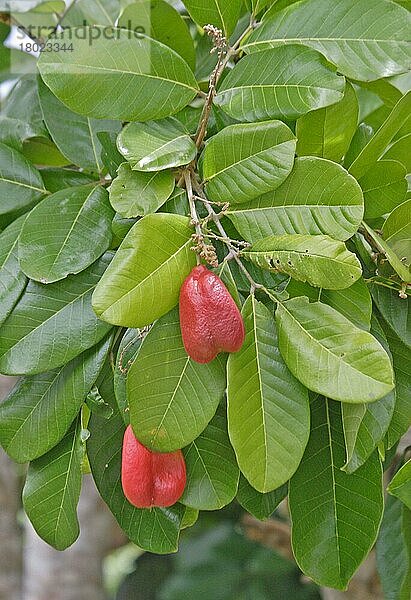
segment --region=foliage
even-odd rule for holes
[[[343,590],[377,539],[379,570],[386,595],[393,600],[405,598],[410,576],[410,467],[407,461],[391,481],[385,511],[383,507],[382,461],[411,424],[410,253],[411,202],[406,176],[410,176],[411,105],[408,3],[389,0],[214,0],[141,2],[80,0],[66,11],[64,2],[30,1],[20,13],[0,13],[0,80],[8,83],[0,116],[0,373],[23,377],[0,407],[0,443],[16,462],[30,462],[23,494],[25,510],[40,536],[59,549],[67,548],[78,536],[77,508],[83,462],[87,458],[99,492],[130,539],[145,551],[162,554],[177,552],[181,530],[195,522],[198,511],[218,510],[236,501],[259,519],[267,518],[288,493],[294,555],[301,570],[318,584]],[[221,277],[242,313],[246,335],[242,350],[201,365],[187,356],[181,335],[177,306],[181,285],[196,263],[208,264]],[[184,450],[188,484],[179,502],[170,508],[136,509],[124,497],[120,479],[122,437],[129,422],[139,440],[153,451]],[[209,547],[220,557],[236,544],[238,559],[222,574],[215,556],[196,566],[190,540],[183,543],[183,554],[163,598],[196,595],[194,580],[181,581],[180,569],[203,570],[204,584],[210,579],[207,567],[223,579],[243,575],[250,595],[275,584],[265,570],[266,550],[251,567],[245,560],[251,546],[230,529],[218,528]],[[42,29],[44,49],[35,62],[28,46],[10,50],[4,43],[16,21],[27,29],[31,21],[63,25],[48,38]],[[261,582],[246,577],[242,565],[261,574]],[[389,565],[399,555],[396,574]]]

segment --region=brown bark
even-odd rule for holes
[[[20,508],[20,484],[19,469],[0,448],[0,600],[21,600],[22,548],[21,528],[18,524],[17,515]],[[15,382],[14,378],[0,377],[0,399],[4,397]]]
[[[22,566],[21,551],[22,543],[21,536],[21,529],[17,522],[17,514],[20,508],[20,484],[16,466],[0,448],[0,563],[0,600],[20,600],[21,580],[21,570]]]
[[[24,579],[23,600],[106,600],[106,595],[103,588],[102,563],[107,553],[113,548],[123,544],[125,540],[113,518],[99,496],[90,475],[83,478],[83,487],[79,505],[79,517],[81,533],[75,544],[63,552],[58,552],[43,542],[37,535],[27,520],[25,527],[26,535],[24,553]]]

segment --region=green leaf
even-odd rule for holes
[[[342,404],[342,418],[347,459],[342,469],[348,473],[352,473],[365,463],[383,439],[388,430],[395,409],[395,392],[394,390],[378,400],[364,404]],[[390,352],[387,340],[377,320],[374,317],[371,331],[390,356]]]
[[[286,290],[291,297],[306,296],[313,301],[319,300],[335,309],[343,315],[359,328],[368,331],[370,330],[372,307],[372,299],[366,283],[361,277],[351,286],[342,290],[329,290],[313,288],[306,283],[299,282],[291,279],[287,286]]]
[[[277,189],[238,207],[229,208],[227,215],[244,239],[254,242],[271,235],[294,234],[326,234],[338,240],[346,240],[356,232],[363,216],[364,210],[362,192],[356,180],[340,166],[333,162],[319,158],[304,157],[296,159],[292,172],[282,185]]]
[[[46,193],[39,171],[21,154],[14,149],[0,143],[0,224],[5,215],[16,214],[24,212],[27,210]]]
[[[288,481],[297,468],[303,454],[309,436],[310,422],[308,392],[291,374],[282,359],[278,349],[277,336],[274,316],[266,306],[257,301],[252,294],[245,303],[242,312],[246,334],[245,341],[240,351],[229,355],[227,371],[228,381],[227,389],[229,433],[241,471],[253,487],[262,492],[272,491]]]
[[[233,205],[241,203],[278,187],[289,175],[293,166],[296,143],[295,137],[289,128],[280,121],[269,121],[261,123],[237,124],[228,126],[209,140],[203,154],[202,168],[208,197],[215,201],[229,201]]]
[[[110,326],[98,320],[92,310],[91,303],[92,291],[111,259],[111,254],[107,254],[81,274],[74,276],[70,276],[63,281],[46,286],[30,280],[24,294],[0,330],[0,373],[12,375],[43,373],[65,364],[70,360],[97,343],[109,332]]]
[[[185,505],[201,510],[218,510],[230,503],[237,493],[240,472],[237,464],[235,455],[228,436],[227,427],[227,418],[224,409],[220,409],[202,433],[188,446],[184,450],[187,472],[187,483],[181,501]]]
[[[274,511],[280,503],[287,496],[288,490],[288,484],[283,485],[277,489],[267,493],[261,493],[254,489],[248,482],[246,478],[241,475],[240,478],[237,496],[237,500],[243,508],[258,519],[263,520],[267,519]]]
[[[93,51],[90,52],[89,39],[76,39],[73,43],[73,52],[46,52],[42,53],[38,64],[41,76],[53,93],[73,111],[89,117],[144,121],[166,117],[179,111],[193,99],[197,92],[197,84],[193,74],[183,59],[171,49],[156,41],[121,29],[112,29],[115,42],[104,32],[104,28],[82,28],[82,35],[90,36],[99,32],[101,37],[93,40]],[[55,37],[61,43],[70,43],[74,31],[67,30]],[[118,99],[113,103],[113,89]]]
[[[195,254],[191,251],[192,241],[188,218],[177,215],[156,213],[145,217],[135,224],[125,238],[105,274],[97,286],[93,296],[93,307],[99,317],[111,323],[129,327],[144,327],[169,311],[177,304],[181,285],[195,265]]]
[[[348,473],[352,473],[366,462],[387,433],[394,411],[396,399],[395,389],[377,401],[365,404],[342,404],[342,416],[346,453],[346,462],[342,469]],[[373,318],[371,331],[391,357],[387,340],[382,329],[377,320]]]
[[[44,124],[38,96],[38,76],[33,74],[28,74],[19,79],[8,96],[5,104],[2,108],[2,116],[13,118],[27,123],[37,131],[39,136],[46,138],[48,137],[47,131]]]
[[[372,308],[372,301],[370,293],[366,284],[361,277],[351,286],[342,290],[330,290],[322,289],[320,295],[321,301],[335,309],[348,319],[355,325],[361,329],[369,331],[370,327]]]
[[[409,459],[397,472],[389,484],[387,489],[390,494],[400,499],[404,503],[407,508],[411,510],[411,459]]]
[[[347,169],[354,161],[373,136],[374,132],[373,128],[365,123],[361,122],[356,131],[353,137],[349,148],[345,156],[344,165]],[[360,107],[361,110],[361,104]],[[361,120],[361,114],[360,117]]]
[[[383,237],[404,264],[410,267],[411,263],[411,198],[395,208],[387,218],[383,226],[382,233]],[[411,282],[411,274],[410,279]]]
[[[411,318],[411,306],[407,299],[400,298],[396,292],[385,287],[373,284],[370,289],[373,299],[378,309],[386,322],[400,339],[404,345],[411,349],[411,331],[409,325]]]
[[[63,279],[69,274],[76,274],[88,267],[108,249],[111,239],[111,222],[114,214],[109,203],[108,194],[104,188],[87,185],[63,190],[47,197],[32,210],[24,222],[19,240],[19,256],[20,266],[24,273],[33,280],[45,283],[51,283]]]
[[[64,0],[46,0],[36,4],[38,5],[33,9],[33,12],[38,13],[62,13],[65,9],[65,4]]]
[[[377,162],[358,180],[364,192],[365,214],[365,219],[375,219],[385,214],[390,212],[405,199],[407,191],[407,186],[406,173],[404,168],[400,163],[384,159]]]
[[[89,350],[59,369],[26,378],[20,380],[0,406],[0,442],[8,454],[16,461],[21,463],[38,458],[55,446],[66,433],[79,411],[89,391],[95,382],[102,367],[112,339],[108,338],[96,347]]]
[[[130,411],[130,420],[136,437],[146,446],[157,451],[173,451],[189,444],[202,432],[214,415],[225,390],[226,385],[225,370],[225,361],[220,357],[207,364],[196,363],[186,353],[181,336],[178,310],[177,308],[156,322],[144,340],[136,359],[130,367],[127,378],[127,394]]]
[[[196,155],[196,146],[182,124],[176,118],[169,118],[158,121],[150,121],[146,123],[129,123],[118,136],[117,145],[120,152],[131,164],[133,169],[139,171],[157,171],[186,164],[192,161]]]
[[[397,600],[408,600],[411,577],[411,529],[409,524],[411,520],[411,512],[398,499],[388,495],[386,502],[382,523],[376,546],[377,568],[385,597]]]
[[[357,179],[361,178],[374,164],[384,153],[389,143],[410,116],[411,108],[411,91],[402,97],[394,107],[388,117],[367,144],[361,151],[349,167],[349,172]]]
[[[186,506],[185,509],[183,517],[181,523],[181,530],[191,527],[196,523],[199,517],[199,511]]]
[[[131,30],[143,27],[146,33],[152,38],[168,46],[180,55],[188,64],[194,70],[196,59],[194,45],[189,29],[185,21],[175,8],[163,0],[141,0],[138,2],[130,3],[124,10],[121,15],[118,22],[118,26]]]
[[[0,116],[0,142],[21,152],[23,146],[23,142],[30,138],[43,136],[43,130],[24,121],[3,116]]]
[[[344,434],[347,453],[346,462],[341,469],[348,473],[352,473],[362,466],[378,445],[383,440],[393,414],[395,403],[395,393],[391,391],[388,395],[374,402],[366,404],[342,404],[342,413],[344,429]]]
[[[345,75],[356,80],[369,81],[407,71],[410,65],[409,54],[407,48],[410,23],[410,16],[407,11],[391,2],[384,0],[369,0],[365,3],[361,0],[334,0],[331,6],[329,0],[307,0],[292,5],[280,12],[267,13],[261,26],[250,37],[244,46],[247,51],[255,52],[285,44],[303,44],[319,51]]]
[[[360,277],[362,272],[360,263],[355,255],[347,250],[344,243],[333,239],[327,236],[296,235],[271,236],[256,242],[247,250],[242,251],[242,255],[262,268],[278,272],[286,273],[297,280],[306,281],[311,285],[328,289],[343,289],[349,287]]]
[[[174,190],[174,178],[172,172],[167,170],[151,173],[135,172],[127,162],[120,166],[116,177],[113,181],[110,188],[110,201],[112,206],[118,213],[127,218],[141,216],[156,212],[160,206],[164,203]]]
[[[325,158],[339,163],[347,152],[357,127],[358,119],[358,101],[353,87],[347,82],[344,96],[340,102],[332,105],[306,114],[299,118],[296,124],[297,152],[298,156],[316,156]]]
[[[187,194],[185,189],[176,187],[173,193],[167,201],[162,208],[162,212],[178,214],[183,216],[187,216],[190,212]]]
[[[411,133],[410,133],[398,139],[394,142],[382,156],[383,160],[394,160],[398,162],[403,165],[407,173],[411,173],[411,154],[409,150],[411,142]]]
[[[389,357],[379,342],[368,332],[360,330],[334,309],[320,302],[310,303],[306,297],[292,299],[277,306],[276,316],[278,329],[279,345],[282,356],[291,372],[307,387],[311,390],[342,402],[359,403],[372,402],[388,394],[394,387],[392,366]]]
[[[411,371],[411,350],[405,346],[402,342],[385,323],[382,323],[384,331],[388,341],[392,355],[396,384],[396,400],[394,413],[389,426],[386,438],[386,442],[387,448],[392,448],[411,425],[411,388],[409,384],[409,374]]]
[[[230,2],[223,0],[202,1],[194,0],[184,0],[184,4],[193,20],[201,26],[210,24],[220,29],[225,33],[228,38],[234,30],[240,15],[242,4],[242,0],[230,0]]]
[[[136,222],[138,222],[139,218],[133,218],[127,219],[116,213],[113,219],[112,224],[113,239],[111,248],[118,248],[130,230]]]
[[[362,90],[367,90],[378,96],[385,106],[391,108],[396,104],[401,97],[402,93],[394,84],[392,79],[390,83],[390,81],[386,79],[379,79],[379,80],[367,82],[358,82],[357,85],[361,86]],[[378,108],[377,104],[374,108]],[[358,87],[356,91],[359,91]]]
[[[117,177],[117,170],[124,161],[122,156],[119,152],[116,145],[117,137],[117,133],[104,131],[97,133],[97,137],[101,144],[101,158],[104,165],[112,178]]]
[[[100,393],[97,386],[95,384],[87,395],[85,402],[90,412],[95,412],[97,415],[107,419],[111,417],[113,413],[113,409],[105,402]]]
[[[226,260],[221,263],[215,272],[221,279],[227,288],[230,294],[234,300],[237,306],[241,311],[242,303],[237,285],[231,268],[230,261]]]
[[[364,222],[363,226],[367,233],[372,238],[375,245],[380,252],[385,255],[386,259],[391,266],[394,271],[398,274],[402,281],[409,283],[411,279],[411,274],[410,270],[400,259],[390,246],[390,245]]]
[[[120,12],[122,0],[77,0],[70,7],[62,22],[63,26],[70,27],[80,26],[85,24],[94,25],[113,25],[115,22]]]
[[[82,116],[71,111],[54,95],[40,79],[39,86],[39,95],[42,112],[48,130],[53,140],[63,155],[69,159],[72,163],[82,168],[101,173],[103,166],[101,155],[102,146],[96,134],[103,131],[118,132],[121,126],[119,122],[108,120],[97,120]]]
[[[375,542],[383,511],[382,469],[377,451],[356,473],[348,474],[340,470],[344,460],[344,445],[339,405],[322,397],[318,397],[312,404],[312,427],[310,439],[299,468],[289,484],[289,502],[292,524],[292,543],[295,558],[302,571],[320,585],[345,590],[350,579]]]
[[[128,329],[124,335],[119,345],[114,370],[114,391],[117,403],[118,409],[126,425],[128,425],[130,420],[128,399],[126,390],[127,378],[128,373],[140,350],[142,342],[147,332],[137,329]]]
[[[297,46],[285,46],[278,48],[274,48],[246,56],[224,78],[214,102],[229,115],[237,120],[254,121],[278,118],[285,119],[295,119],[308,112],[338,102],[343,98],[344,88],[344,79],[328,68],[324,59],[317,51]]]
[[[82,480],[82,464],[84,448],[81,438],[81,428],[80,419],[77,419],[60,443],[46,454],[30,463],[27,474],[22,496],[24,509],[34,528],[41,538],[57,550],[63,550],[73,544],[80,532],[77,516],[77,505],[79,500]]]
[[[104,399],[113,409],[113,414],[109,420],[92,414],[88,425],[90,436],[87,442],[87,450],[93,477],[100,494],[115,517],[121,527],[132,542],[144,550],[161,554],[166,554],[177,551],[178,540],[181,522],[185,511],[180,504],[167,508],[137,509],[128,502],[123,493],[121,485],[121,455],[123,438],[125,426],[116,406],[114,395],[111,369],[109,367],[104,384],[99,387]]]
[[[47,190],[52,193],[68,188],[78,186],[89,184],[94,182],[97,186],[98,182],[95,177],[86,173],[74,170],[57,168],[45,168],[40,171],[42,179]]]
[[[63,167],[69,165],[70,161],[62,155],[53,141],[48,138],[40,137],[36,137],[25,141],[24,143],[22,152],[25,158],[38,167],[45,166]]]
[[[20,269],[18,259],[17,246],[18,238],[25,218],[23,215],[6,228],[0,235],[0,326],[9,315],[25,288],[27,283],[27,278]]]

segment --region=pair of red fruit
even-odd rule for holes
[[[204,266],[200,265],[194,268],[184,282],[180,292],[179,308],[182,337],[187,354],[197,363],[209,363],[221,352],[236,352],[241,348],[245,336],[243,320],[238,308],[221,279]],[[183,493],[186,482],[186,468],[183,453],[179,450],[168,453],[160,453],[149,450],[137,440],[129,425],[124,434],[122,457],[122,485],[124,493],[129,502],[139,508],[164,507],[170,506],[179,500]]]

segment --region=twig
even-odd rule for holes
[[[205,202],[204,204],[210,216],[213,220],[222,237],[222,241],[228,246],[230,250],[226,258],[226,260],[234,259],[237,264],[242,271],[249,282],[251,287],[251,294],[257,289],[260,289],[266,292],[266,288],[262,285],[255,282],[242,262],[239,256],[239,252],[233,245],[223,226],[220,221],[217,214],[212,207],[209,202]],[[194,179],[192,182],[192,186],[195,190],[197,195],[202,199],[208,200],[201,188],[200,184]]]
[[[207,131],[207,127],[217,86],[221,76],[230,59],[236,54],[242,42],[256,26],[252,19],[249,25],[232,47],[228,47],[226,38],[223,35],[222,31],[211,25],[207,25],[203,28],[209,36],[213,39],[214,46],[212,51],[218,50],[218,59],[217,64],[210,78],[209,89],[208,91],[197,131],[195,135],[195,142],[198,149],[200,148],[204,140]]]
[[[197,265],[201,264],[201,257],[209,264],[213,266],[218,266],[218,259],[215,251],[214,246],[206,243],[205,238],[197,212],[195,202],[192,185],[192,171],[189,169],[185,169],[183,173],[190,208],[191,222],[194,225],[196,233],[192,237],[197,244],[191,248],[196,254]]]
[[[202,236],[202,232],[199,218],[198,217],[196,209],[194,196],[193,193],[192,182],[189,170],[184,170],[183,176],[184,176],[185,185],[189,202],[191,219],[192,224],[195,226],[195,229],[198,236]]]
[[[222,31],[210,25],[206,25],[204,29],[209,36],[213,38],[213,50],[218,49],[218,60],[210,78],[209,87],[199,124],[195,136],[195,143],[198,150],[201,146],[206,134],[208,122],[212,107],[213,100],[216,93],[216,86],[227,63],[227,57],[230,55],[227,52],[227,42],[222,33]]]

